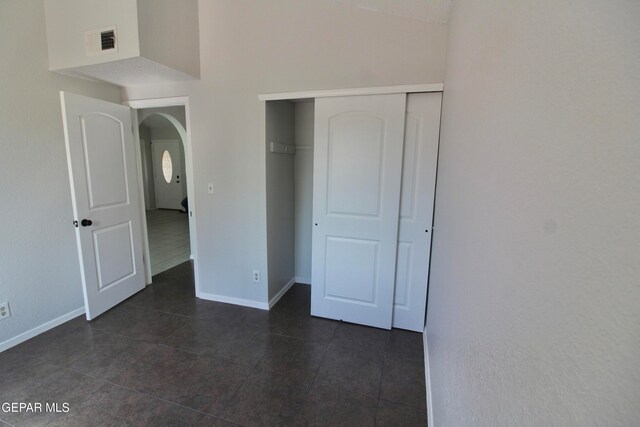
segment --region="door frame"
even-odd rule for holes
[[[195,188],[193,170],[191,131],[190,118],[190,104],[188,96],[129,100],[122,103],[132,109],[132,120],[134,124],[134,139],[139,144],[137,148],[140,152],[140,142],[138,116],[138,109],[182,106],[185,110],[185,128],[174,118],[168,115],[164,116],[176,127],[184,145],[185,165],[185,174],[187,181],[187,193],[189,208],[188,214],[191,257],[194,264],[194,277],[196,298],[200,295],[198,267],[196,221]],[[142,230],[147,285],[152,283],[150,256],[144,194],[142,178],[142,153],[139,153],[137,166],[141,200]]]
[[[266,102],[271,101],[298,101],[307,99],[312,100],[320,98],[350,96],[371,95],[394,94],[403,93],[407,95],[414,93],[421,93],[444,92],[444,83],[425,83],[421,84],[412,84],[389,86],[366,87],[323,90],[317,90],[293,92],[267,93],[260,93],[257,97],[263,107],[263,118],[266,117]],[[428,261],[429,266],[427,277],[427,297],[425,303],[425,327],[428,308],[428,301],[430,284],[431,264],[432,251],[431,249]],[[440,140],[441,135],[439,133],[437,158],[436,163],[436,180],[434,190],[434,212],[435,212],[437,179],[437,173],[438,169]],[[435,214],[430,225],[431,233],[431,248],[433,241],[433,236],[435,228]],[[439,117],[442,121],[442,103]],[[313,282],[309,285],[313,286]]]

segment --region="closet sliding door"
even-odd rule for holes
[[[440,115],[442,93],[416,93],[407,95],[407,106],[400,211],[393,322],[393,327],[421,332],[424,328],[430,252],[438,148]]]
[[[318,316],[382,328],[390,329],[392,324],[397,251],[406,100],[405,94],[318,98],[315,105],[315,134],[313,191],[312,290],[311,315]]]

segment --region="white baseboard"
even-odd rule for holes
[[[295,277],[291,279],[290,280],[277,294],[270,300],[268,306],[270,310],[280,299],[296,282],[296,278]]]
[[[427,425],[430,427],[434,427],[433,416],[433,409],[431,387],[431,383],[429,363],[428,344],[427,340],[426,327],[423,333],[423,344],[425,363],[425,371],[426,393],[426,399],[428,423]]]
[[[76,317],[85,313],[85,308],[82,307],[61,316],[29,330],[17,336],[0,343],[0,352],[7,350],[32,338],[38,335],[56,327]]]
[[[257,301],[231,297],[224,296],[215,294],[207,293],[200,292],[196,297],[207,300],[226,303],[238,305],[266,310],[269,310],[269,304],[265,302],[261,302]]]
[[[299,277],[295,277],[295,282],[299,284],[311,285],[311,279],[307,277],[301,277],[297,276]]]

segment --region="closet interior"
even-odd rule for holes
[[[388,329],[393,327],[421,332],[424,326],[428,278],[439,132],[441,91],[420,93],[393,93],[269,100],[265,102],[266,132],[266,186],[268,261],[268,299],[274,303],[294,282],[311,285],[311,315]]]
[[[269,301],[285,286],[293,280],[297,283],[311,284],[312,199],[313,195],[312,181],[313,165],[314,120],[314,103],[313,99],[297,101],[271,101],[266,103],[266,170],[267,204],[268,273]]]

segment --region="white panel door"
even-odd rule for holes
[[[322,98],[315,100],[315,140],[314,144],[313,211],[314,223],[312,241],[312,292],[311,311],[312,315],[389,329],[392,322],[399,207],[406,94],[401,94]]]
[[[144,272],[142,261],[141,214],[132,126],[130,109],[124,106],[68,93],[61,92],[62,109],[73,206],[87,320],[92,319],[144,288]]]
[[[404,151],[397,260],[393,327],[422,332],[424,328],[429,262],[438,148],[441,99],[441,93],[420,93],[408,95],[405,130],[405,142]]]
[[[185,196],[183,189],[183,185],[184,177],[182,169],[182,158],[180,150],[179,141],[171,140],[159,141],[153,140],[152,145],[153,167],[156,201],[156,207],[160,209],[182,209],[181,203]]]

